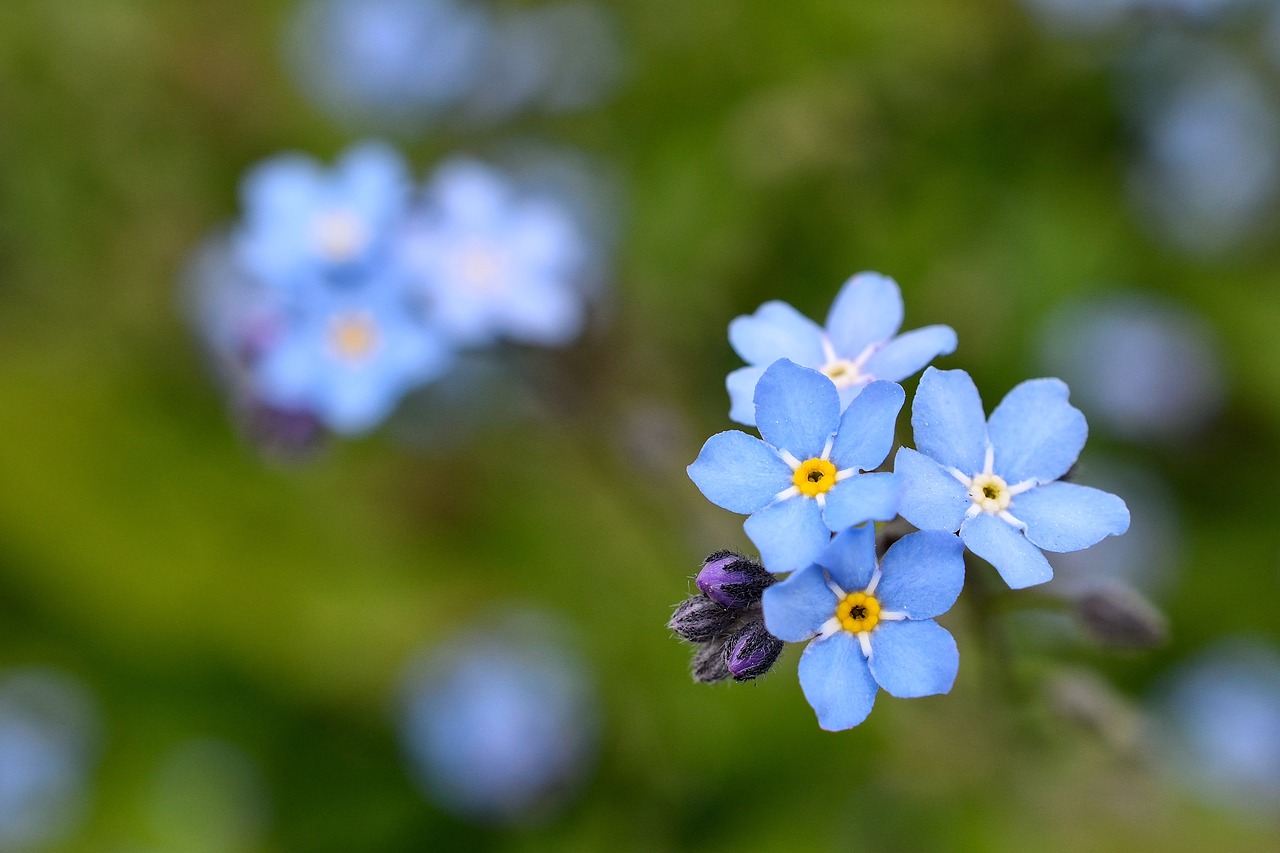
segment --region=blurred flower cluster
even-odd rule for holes
[[[553,347],[568,344],[581,333],[587,318],[587,284],[598,259],[585,227],[564,197],[523,184],[502,171],[471,159],[456,158],[439,165],[424,186],[416,189],[401,155],[381,143],[361,143],[347,150],[330,170],[302,155],[281,155],[252,168],[241,186],[243,213],[228,235],[209,241],[194,265],[195,308],[200,332],[257,438],[289,447],[305,446],[323,428],[346,434],[364,433],[386,419],[405,394],[450,372],[460,354],[504,342]]]
[[[750,631],[754,607],[768,633],[781,642],[809,642],[798,667],[801,685],[823,728],[836,731],[857,726],[870,712],[880,688],[901,699],[949,692],[958,672],[959,653],[952,635],[934,620],[953,606],[965,584],[965,550],[989,562],[1012,590],[1042,584],[1054,576],[1044,552],[1076,552],[1129,529],[1128,506],[1113,494],[1065,481],[1086,442],[1084,414],[1068,403],[1068,387],[1058,379],[1034,379],[1015,386],[987,418],[976,385],[965,371],[926,368],[912,403],[911,422],[916,448],[900,447],[889,471],[881,470],[895,444],[896,423],[906,395],[899,382],[957,346],[955,332],[942,325],[898,335],[904,309],[897,282],[875,273],[861,273],[844,284],[822,329],[784,303],[772,302],[729,326],[732,345],[751,365],[728,375],[732,418],[758,427],[760,439],[737,430],[709,438],[687,473],[715,505],[748,516],[743,529],[759,549],[765,571],[791,574],[776,585],[740,568],[752,564],[724,551],[711,555],[697,579],[701,593],[678,607],[669,625],[682,639],[701,644],[694,658],[694,679],[709,683],[731,675],[740,682],[764,674],[781,650],[758,640],[749,645],[723,639],[731,626]],[[889,543],[878,558],[875,523],[900,518],[917,529]],[[723,666],[707,665],[707,648],[719,644]]]

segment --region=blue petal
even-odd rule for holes
[[[811,642],[802,655],[798,667],[799,680],[806,699],[816,712],[820,727],[829,731],[841,731],[857,726],[866,718],[872,709],[878,689],[856,637],[842,630],[828,639]]]
[[[1012,389],[991,415],[988,427],[995,454],[994,471],[1011,484],[1030,479],[1047,482],[1059,479],[1075,462],[1087,438],[1087,426],[1083,414],[1067,402],[1069,388],[1058,379],[1038,379],[1024,382]]]
[[[835,537],[817,562],[821,566],[827,569],[834,582],[846,592],[863,591],[869,584],[876,568],[875,532],[874,525],[868,524],[847,530]]]
[[[241,199],[247,215],[254,217],[265,215],[277,211],[294,213],[312,208],[316,203],[323,177],[319,166],[310,158],[296,154],[284,154],[270,159],[252,168],[242,181],[240,188]]]
[[[1121,535],[1129,528],[1130,512],[1122,498],[1104,491],[1071,483],[1054,482],[1032,489],[1015,497],[1009,509],[1010,513],[1026,524],[1026,538],[1042,549],[1054,552],[1076,551],[1092,546],[1108,535]]]
[[[964,544],[955,534],[938,531],[920,531],[905,536],[889,548],[881,562],[882,578],[875,593],[885,610],[904,611],[913,619],[931,619],[948,611],[958,598],[965,581]]]
[[[904,489],[899,511],[903,518],[918,528],[928,530],[955,531],[959,529],[972,502],[965,487],[937,462],[909,448],[900,448],[895,458],[894,469],[904,480]]]
[[[687,469],[690,478],[710,501],[733,512],[748,514],[764,508],[782,491],[792,484],[792,471],[763,441],[739,431],[727,431],[711,436],[704,445],[697,458]]]
[[[834,615],[837,602],[835,595],[827,585],[822,568],[815,564],[793,573],[785,580],[766,589],[763,598],[763,612],[766,628],[774,637],[787,642],[801,642],[816,635],[824,623]]]
[[[971,377],[963,370],[942,371],[929,367],[923,374],[913,402],[912,425],[916,447],[920,452],[945,466],[956,468],[968,476],[983,470],[987,440],[987,431],[981,399]]]
[[[903,489],[901,478],[890,472],[858,474],[840,482],[827,493],[823,517],[828,527],[834,532],[869,521],[888,521],[898,515]]]
[[[850,278],[841,289],[828,315],[826,325],[827,333],[837,354],[846,358],[856,358],[867,346],[888,341],[900,328],[903,316],[903,305],[899,287],[893,279],[874,272],[862,272]]]
[[[764,440],[776,448],[790,452],[802,461],[819,456],[840,422],[839,396],[834,383],[820,372],[802,367],[786,359],[781,359],[770,366],[758,382],[755,393],[756,417],[757,426]]]
[[[771,301],[764,304],[752,315],[743,315],[736,318],[729,324],[729,340],[734,349],[749,365],[766,366],[781,358],[787,358],[803,365],[816,367],[826,363],[822,346],[822,331],[818,325],[801,314],[793,307],[781,301]]]
[[[831,461],[841,470],[849,468],[865,471],[874,469],[883,463],[894,442],[897,417],[905,400],[905,391],[894,382],[877,381],[867,385],[849,405],[842,416],[830,457]]]
[[[770,571],[778,573],[794,571],[817,561],[830,540],[830,533],[822,519],[820,510],[814,500],[802,497],[793,497],[770,505],[750,516],[744,523],[744,530],[760,552],[761,560]]]
[[[330,379],[319,413],[328,427],[339,433],[353,435],[368,431],[386,419],[395,408],[404,390],[401,384],[392,380],[385,374],[354,375],[335,375]]]
[[[755,409],[754,394],[756,386],[766,368],[757,366],[749,366],[734,370],[726,377],[726,386],[730,397],[731,405],[729,416],[732,421],[748,426],[755,426]]]
[[[971,551],[994,566],[1008,585],[1015,590],[1043,583],[1052,578],[1052,568],[1038,547],[1027,539],[1019,529],[992,515],[982,513],[962,523],[960,537]]]
[[[872,633],[872,652],[868,667],[879,686],[897,698],[914,698],[950,692],[958,672],[959,656],[955,640],[949,632],[931,619],[917,621],[880,622]]]
[[[943,325],[934,325],[911,331],[893,339],[876,352],[864,365],[864,371],[878,379],[898,382],[923,369],[936,357],[954,352],[957,345],[957,335],[951,327]]]

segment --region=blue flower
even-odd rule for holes
[[[731,372],[726,381],[731,400],[730,419],[746,425],[755,425],[754,390],[766,368],[781,357],[825,373],[838,387],[842,409],[875,379],[898,382],[921,370],[935,357],[953,352],[957,344],[955,332],[946,325],[933,325],[896,336],[903,320],[903,303],[898,285],[892,279],[876,273],[864,272],[849,278],[835,299],[824,330],[783,301],[766,302],[751,316],[739,316],[729,324],[729,337],[734,350],[750,365]]]
[[[1041,549],[1056,553],[1087,548],[1109,535],[1123,534],[1129,526],[1129,510],[1119,497],[1096,489],[1058,481],[1076,461],[1088,432],[1083,414],[1067,402],[1068,386],[1056,379],[1033,379],[1014,387],[986,421],[982,403],[971,377],[962,370],[940,371],[931,367],[924,374],[913,402],[912,423],[918,451],[903,447],[896,456],[895,469],[906,481],[900,514],[919,529],[957,531],[969,549],[992,564],[1012,589],[1046,582],[1053,572]]]
[[[900,699],[947,693],[954,683],[960,659],[953,636],[933,620],[954,605],[964,582],[963,544],[954,536],[936,531],[920,531],[903,537],[889,548],[878,567],[876,561],[874,524],[850,529],[836,537],[816,562],[766,590],[763,597],[764,624],[772,635],[790,643],[812,639],[799,662],[799,677],[806,699],[816,711],[821,728],[835,732],[856,726],[869,715],[880,687]]]
[[[519,342],[553,346],[568,343],[580,333],[586,309],[578,281],[590,256],[584,236],[567,209],[550,198],[523,196],[502,173],[474,161],[454,160],[439,169],[427,190],[427,210],[411,230],[405,247],[406,263],[421,280],[425,295],[442,326],[462,345],[485,345],[503,336]]]
[[[330,428],[341,433],[358,433],[371,428],[388,416],[404,393],[442,374],[450,366],[452,352],[443,339],[408,302],[404,291],[393,277],[365,281],[359,290],[318,291],[281,331],[269,350],[253,365],[256,393],[263,401],[280,408],[313,412]]]
[[[350,148],[330,171],[303,155],[284,155],[270,159],[250,172],[241,187],[245,215],[233,239],[239,261],[266,285],[291,291],[314,281],[316,276],[345,277],[362,272],[382,259],[406,213],[411,185],[403,159],[392,149],[376,143],[367,143]]]
[[[755,391],[756,415],[763,441],[740,431],[721,432],[708,440],[687,473],[707,498],[725,509],[750,515],[743,527],[756,546],[766,567],[773,572],[791,571],[810,564],[824,551],[832,533],[869,520],[890,520],[897,514],[901,486],[894,473],[860,473],[879,467],[892,447],[896,419],[905,398],[901,387],[888,381],[871,382],[842,415],[836,386],[822,374],[782,358],[763,373]]]

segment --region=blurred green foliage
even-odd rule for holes
[[[1220,633],[1277,635],[1280,493],[1280,257],[1272,240],[1215,262],[1189,262],[1150,241],[1123,201],[1126,136],[1117,117],[1105,53],[1087,41],[1057,41],[1037,30],[1014,0],[765,3],[724,0],[614,0],[629,57],[626,83],[612,103],[593,111],[402,142],[420,171],[455,150],[485,153],[512,135],[579,147],[618,171],[628,199],[607,327],[572,351],[538,362],[538,417],[483,426],[462,443],[406,445],[392,427],[294,466],[264,461],[238,438],[179,307],[178,281],[190,249],[237,214],[237,179],[248,166],[283,149],[329,157],[361,134],[314,113],[288,82],[278,56],[285,0],[12,0],[0,5],[0,663],[58,665],[84,678],[101,699],[105,744],[89,817],[69,851],[207,850],[199,835],[156,822],[150,795],[163,754],[190,737],[236,742],[262,763],[271,800],[267,851],[552,850],[1036,850],[1269,849],[1275,825],[1208,810],[1161,782],[1154,764],[1054,715],[1039,687],[1062,663],[1099,668],[1126,697],[1142,698],[1167,664]],[[858,269],[880,269],[903,284],[909,327],[945,321],[958,329],[961,350],[943,363],[971,370],[990,403],[1034,371],[1035,331],[1045,312],[1069,298],[1121,284],[1178,297],[1221,329],[1231,384],[1230,406],[1209,434],[1176,449],[1125,447],[1096,434],[1089,453],[1111,449],[1155,466],[1174,481],[1186,522],[1182,583],[1169,599],[1173,644],[1153,654],[1110,656],[1082,642],[1047,648],[1015,629],[1005,639],[1014,667],[1005,674],[964,603],[946,619],[962,646],[961,678],[952,696],[881,704],[864,727],[836,736],[819,731],[794,679],[795,649],[763,683],[711,689],[689,683],[687,653],[661,626],[704,552],[745,543],[738,518],[706,504],[682,472],[707,434],[729,427],[722,376],[737,364],[724,336],[728,319],[776,297],[820,317],[843,279]],[[436,811],[409,783],[391,725],[396,676],[415,651],[496,610],[525,605],[560,613],[576,630],[603,692],[603,758],[580,802],[546,825],[511,832],[472,827]]]

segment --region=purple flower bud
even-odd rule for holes
[[[695,596],[681,603],[667,625],[682,638],[691,642],[706,642],[726,633],[737,617],[737,613],[703,596]]]
[[[691,672],[695,682],[709,684],[723,681],[729,678],[731,674],[724,660],[724,644],[720,642],[710,642],[699,646],[693,657],[691,664]]]
[[[775,581],[774,577],[759,564],[736,553],[727,551],[718,551],[707,557],[696,579],[697,586],[704,595],[723,606],[735,610],[742,610],[759,602],[764,590]]]
[[[756,620],[745,625],[736,631],[724,645],[724,657],[726,666],[735,681],[747,681],[763,675],[769,671],[780,655],[784,644],[766,630],[763,620]]]

